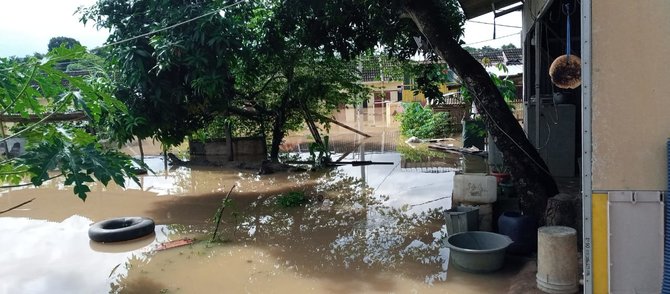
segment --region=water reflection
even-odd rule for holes
[[[0,242],[3,252],[0,256],[0,275],[3,281],[0,285],[0,293],[104,293],[110,291],[110,284],[124,279],[128,272],[130,263],[147,260],[153,244],[167,240],[169,231],[166,226],[158,226],[155,235],[132,242],[125,242],[113,248],[109,245],[90,244],[87,234],[88,227],[92,222],[87,218],[75,215],[70,217],[59,223],[25,218],[0,218]]]
[[[11,254],[1,257],[3,284],[0,292],[15,293],[84,292],[153,293],[163,291],[187,293],[225,292],[236,293],[272,293],[295,292],[326,293],[376,292],[423,293],[451,291],[462,293],[491,292],[507,286],[509,273],[485,277],[485,284],[480,276],[451,271],[448,267],[448,250],[441,246],[444,230],[440,209],[449,207],[454,170],[442,170],[438,173],[403,167],[400,152],[365,152],[346,155],[344,160],[389,161],[393,165],[345,166],[326,171],[258,176],[254,172],[208,169],[175,168],[166,170],[159,156],[147,159],[155,174],[141,176],[142,186],[130,186],[126,189],[96,185],[84,204],[76,198],[69,187],[63,187],[57,179],[42,187],[12,191],[0,197],[0,207],[9,207],[37,195],[35,201],[0,218],[0,242]],[[125,215],[149,216],[157,222],[156,241],[145,239],[115,247],[99,246],[90,243],[86,234],[90,222]],[[225,209],[220,232],[221,242],[211,243],[200,241],[194,245],[148,254],[155,242],[186,237],[208,240],[214,224],[212,218],[231,185],[237,186],[231,197],[233,205]],[[276,197],[290,191],[303,191],[310,201],[301,207],[283,208],[276,205]],[[20,218],[27,217],[62,222],[58,223]]]
[[[150,262],[136,264],[126,280],[152,277],[157,280],[168,280],[173,283],[165,286],[172,289],[177,287],[187,292],[197,292],[198,286],[190,273],[194,267],[205,268],[212,272],[223,272],[238,278],[226,285],[235,289],[255,289],[262,292],[288,291],[296,281],[307,282],[310,292],[329,292],[333,286],[339,292],[371,291],[383,285],[383,291],[394,291],[398,289],[418,289],[447,278],[448,250],[440,246],[445,230],[438,210],[428,210],[413,215],[402,209],[387,206],[388,197],[378,197],[374,191],[357,178],[350,176],[340,169],[325,173],[293,175],[285,177],[299,184],[267,193],[259,192],[254,199],[238,192],[231,197],[236,205],[225,213],[221,233],[224,243],[212,245],[198,244],[191,249],[157,254]],[[277,195],[298,188],[312,200],[302,207],[281,208],[274,203]],[[271,176],[264,180],[271,183],[284,182],[281,176]],[[212,278],[198,277],[197,281],[212,286]],[[241,263],[241,259],[247,261],[231,272],[228,265]],[[189,198],[181,198],[172,204],[178,206]],[[165,272],[176,273],[168,279],[164,276]],[[285,284],[285,289],[276,284]],[[405,281],[401,287],[398,281]],[[181,278],[188,275],[188,280]]]
[[[140,293],[144,290],[138,281],[147,279],[164,282],[167,289],[193,293],[205,292],[222,287],[230,292],[275,293],[292,292],[333,293],[418,292],[425,293],[451,291],[462,293],[492,292],[508,286],[509,272],[485,277],[485,284],[481,277],[448,269],[448,250],[440,245],[445,232],[439,210],[422,208],[423,212],[409,213],[406,205],[397,208],[386,205],[391,197],[382,197],[364,182],[340,169],[329,172],[287,175],[263,176],[256,193],[245,192],[235,193],[231,196],[236,206],[224,214],[221,236],[224,242],[213,244],[201,243],[187,249],[162,252],[154,256],[151,261],[135,264],[124,282],[125,291]],[[278,195],[297,189],[304,192],[312,200],[302,207],[280,208],[274,202]],[[173,206],[192,212],[187,204],[191,197],[181,197],[158,210],[171,210]],[[214,206],[224,198],[222,194],[200,195]],[[262,183],[272,183],[273,189],[265,189]]]

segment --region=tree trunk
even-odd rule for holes
[[[280,146],[284,136],[284,132],[283,128],[285,124],[286,118],[285,109],[281,108],[277,111],[277,115],[275,119],[275,123],[273,127],[272,136],[272,141],[270,153],[270,160],[273,162],[279,162],[279,147]]]
[[[142,139],[138,136],[137,137],[138,141],[138,145],[140,153],[140,158],[143,164],[144,162],[145,164],[144,159],[144,152],[142,143]]]
[[[407,0],[404,5],[405,12],[413,21],[427,39],[430,46],[457,74],[463,81],[466,88],[472,93],[475,105],[479,111],[496,145],[501,151],[513,177],[515,186],[520,197],[520,207],[523,213],[535,217],[542,223],[548,197],[552,197],[558,193],[557,186],[546,165],[535,148],[530,142],[488,74],[481,64],[465,50],[460,45],[450,33],[441,29],[447,27],[445,19],[440,15],[441,7],[439,1],[431,0]]]
[[[235,159],[234,156],[233,140],[232,131],[232,126],[230,122],[226,122],[226,126],[225,131],[226,140],[227,158],[228,161],[232,161]]]
[[[294,76],[294,66],[287,66],[284,71],[284,75],[287,85],[281,97],[280,107],[277,110],[274,123],[272,137],[272,142],[270,156],[270,160],[273,162],[279,162],[279,147],[283,140],[285,134],[284,129],[290,109],[289,108],[292,92],[292,83]]]

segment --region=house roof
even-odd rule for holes
[[[485,67],[486,71],[490,73],[492,73],[500,77],[512,77],[523,74],[523,65],[511,65],[507,66],[507,72],[502,71],[497,68],[499,67],[493,66],[489,66]]]
[[[481,52],[477,52],[473,54],[474,58],[481,62],[484,58],[488,58],[489,62],[493,64],[504,63],[508,66],[515,65],[519,65],[523,64],[522,49],[518,48],[513,48],[511,49],[497,49],[489,51]]]
[[[471,19],[485,14],[498,9],[523,1],[517,0],[458,0],[462,8],[467,19]]]

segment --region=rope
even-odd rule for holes
[[[571,24],[570,15],[572,14],[570,11],[570,3],[566,3],[563,8],[563,12],[567,15],[567,22],[566,43],[566,52],[567,62],[568,64],[570,60],[571,46]]]

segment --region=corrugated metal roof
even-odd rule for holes
[[[506,72],[499,70],[497,66],[489,66],[485,67],[485,68],[487,72],[495,74],[500,77],[509,76],[515,76],[523,73],[523,65],[508,65],[507,67],[508,71]]]
[[[514,48],[510,49],[497,49],[489,51],[483,52],[477,52],[473,54],[474,58],[481,62],[484,58],[488,58],[489,61],[494,64],[500,63],[504,63],[509,66],[512,65],[518,65],[523,64],[522,51],[520,48]]]
[[[496,10],[523,1],[517,0],[458,0],[464,12],[467,19],[471,19],[485,14],[490,12],[494,10],[494,6]]]

